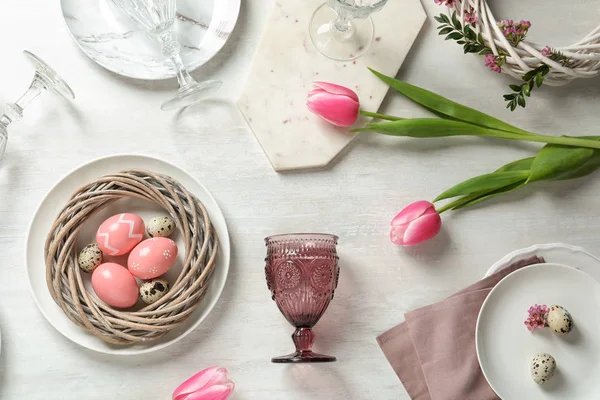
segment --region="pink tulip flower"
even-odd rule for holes
[[[439,232],[442,224],[440,215],[436,210],[433,204],[427,201],[418,201],[405,208],[399,213],[395,217],[391,222],[391,231],[390,238],[393,243],[404,246],[411,246],[428,240],[436,236]]]
[[[224,400],[228,398],[233,391],[235,386],[233,382],[228,378],[228,374],[226,368],[210,367],[198,373],[187,380],[178,387],[173,393],[172,400]]]
[[[344,127],[350,127],[355,123],[359,115],[360,107],[358,95],[350,89],[339,85],[323,82],[313,82],[314,88],[308,93],[307,106],[309,110],[335,126]]]

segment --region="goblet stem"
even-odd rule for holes
[[[296,347],[296,351],[294,353],[284,356],[272,358],[272,363],[301,363],[324,362],[336,362],[336,357],[315,353],[312,350],[312,345],[315,339],[315,335],[311,328],[304,328],[297,328],[295,332],[292,335],[292,339]]]
[[[303,352],[312,351],[312,346],[315,339],[315,335],[310,328],[297,328],[295,332],[291,335],[295,345],[298,352]]]
[[[353,34],[353,28],[351,22],[351,18],[344,14],[339,14],[336,20],[332,22],[332,27],[331,32],[335,39],[343,41],[349,39]]]
[[[16,103],[5,104],[3,113],[0,117],[0,162],[2,162],[4,155],[8,138],[8,133],[7,128],[12,122],[16,122],[23,118],[23,109],[34,99],[47,89],[40,77],[36,72],[33,80],[28,89],[17,101]]]
[[[162,44],[162,54],[171,60],[176,70],[178,83],[180,87],[185,87],[196,82],[189,73],[183,62],[180,54],[181,48],[176,39],[172,28],[170,28],[158,35],[159,38]]]
[[[206,98],[221,87],[222,82],[217,80],[211,80],[198,83],[190,75],[182,60],[180,53],[181,48],[175,37],[172,26],[157,34],[157,35],[162,44],[162,53],[171,60],[176,70],[178,82],[180,87],[175,97],[163,103],[161,109],[167,111],[182,108],[196,103]]]
[[[0,118],[0,123],[6,128],[10,123],[18,121],[23,118],[23,111],[31,102],[34,99],[46,90],[47,88],[44,83],[39,74],[36,73],[33,80],[25,93],[18,99],[16,103],[10,103],[5,106],[4,113]]]

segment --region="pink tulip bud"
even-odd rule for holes
[[[360,108],[358,95],[350,89],[339,85],[323,82],[313,82],[314,88],[308,93],[307,106],[309,110],[335,126],[344,127],[352,126],[357,120]]]
[[[228,378],[227,369],[215,367],[210,367],[198,373],[187,380],[178,387],[173,393],[172,400],[224,400],[228,398],[233,391],[235,386],[233,382]]]
[[[392,227],[390,237],[392,242],[399,245],[410,246],[426,241],[436,236],[439,232],[442,224],[440,215],[436,210],[433,204],[427,201],[417,201],[403,209],[391,222]]]

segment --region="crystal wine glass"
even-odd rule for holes
[[[327,0],[327,3],[319,7],[314,13],[309,25],[310,35],[314,45],[322,54],[334,60],[349,61],[359,57],[368,49],[374,38],[374,26],[370,16],[373,12],[378,11],[386,4],[388,0]]]
[[[14,103],[5,104],[3,111],[0,115],[0,164],[4,157],[8,136],[7,127],[13,122],[19,121],[23,116],[23,111],[28,104],[40,94],[49,89],[54,91],[69,99],[75,99],[74,93],[64,80],[50,67],[42,60],[31,52],[25,50],[24,54],[35,67],[35,74],[30,86],[24,94]]]
[[[125,14],[137,25],[152,37],[159,41],[162,47],[162,54],[172,62],[176,70],[179,89],[175,97],[164,102],[160,108],[165,111],[174,110],[192,105],[206,98],[218,90],[223,82],[216,80],[209,80],[198,83],[191,76],[185,66],[180,55],[181,47],[176,38],[174,30],[174,25],[176,13],[176,0],[110,0],[115,6]]]
[[[266,268],[265,267],[267,285],[272,294],[273,299],[284,316],[296,329],[292,336],[297,350],[293,353],[285,356],[273,358],[271,362],[278,363],[326,362],[336,361],[335,357],[314,353],[311,348],[316,336],[311,329],[317,323],[328,307],[336,289],[339,275],[338,257],[336,251],[338,236],[324,234],[287,234],[268,237],[264,240],[267,247]]]

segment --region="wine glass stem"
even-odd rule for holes
[[[46,86],[40,76],[36,73],[32,82],[26,92],[18,99],[16,103],[7,104],[4,109],[4,113],[0,117],[0,123],[5,129],[11,123],[22,119],[23,115],[23,111],[27,105],[44,91],[46,90]]]
[[[332,22],[332,33],[334,37],[339,40],[344,40],[348,39],[352,36],[353,32],[352,24],[351,23],[351,19],[345,14],[339,14],[336,20]]]
[[[335,28],[340,32],[344,32],[348,31],[351,27],[350,23],[350,19],[345,16],[338,16],[335,21],[334,24]]]
[[[162,53],[172,61],[177,73],[177,79],[181,88],[188,86],[188,85],[196,83],[189,73],[182,60],[180,53],[181,48],[176,39],[172,28],[171,28],[159,34],[158,36],[162,44]]]

